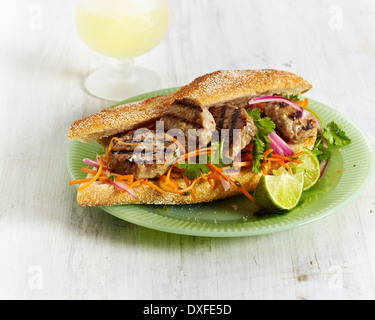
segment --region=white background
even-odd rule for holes
[[[83,79],[92,71],[105,64],[105,60],[85,47],[77,36],[74,23],[75,2],[59,0],[14,0],[0,2],[0,136],[2,157],[0,167],[0,298],[21,299],[375,299],[375,214],[374,180],[354,202],[338,212],[322,220],[293,230],[265,236],[229,239],[212,239],[167,234],[142,228],[117,219],[98,209],[81,208],[77,206],[75,188],[67,186],[69,180],[65,168],[65,156],[68,143],[67,134],[71,122],[102,110],[112,103],[89,96],[83,89]],[[261,1],[239,0],[169,0],[171,23],[168,36],[158,48],[138,59],[139,64],[153,69],[161,75],[163,88],[187,84],[198,76],[220,69],[275,68],[294,72],[307,78],[315,87],[308,96],[338,109],[366,132],[374,143],[375,97],[375,1],[369,0],[267,0]]]

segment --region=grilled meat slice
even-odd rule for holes
[[[256,135],[257,129],[253,121],[244,108],[238,108],[234,106],[230,105],[220,106],[211,108],[210,111],[213,115],[214,119],[216,123],[216,129],[219,134],[221,134],[220,141],[224,138],[225,129],[229,131],[229,151],[226,155],[232,158],[236,156],[239,152],[247,146]],[[236,135],[234,130],[238,130]]]
[[[152,179],[164,175],[172,166],[178,155],[178,146],[166,138],[164,134],[157,134],[153,131],[146,129],[142,129],[126,134],[119,138],[122,143],[116,140],[115,139],[110,154],[110,161],[111,167],[117,174],[128,175],[132,174],[137,179]]]
[[[215,129],[215,122],[212,115],[199,101],[187,98],[176,100],[171,107],[163,116],[161,120],[164,124],[165,132],[175,129],[181,130],[184,135],[186,144],[189,146],[196,146],[205,147],[210,143],[212,134]],[[191,130],[196,130],[196,135]]]
[[[277,131],[280,133],[283,138],[292,143],[301,143],[310,136],[314,128],[314,122],[311,116],[300,120],[301,113],[288,104],[277,102],[268,102],[264,109],[266,116],[270,117],[272,121],[276,124]]]

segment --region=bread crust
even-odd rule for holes
[[[120,133],[137,129],[143,126],[147,126],[149,123],[154,122],[161,118],[161,115],[167,111],[175,99],[174,100],[174,93],[163,96],[159,96],[150,98],[137,102],[106,109],[101,112],[88,117],[82,120],[76,121],[72,123],[68,136],[69,140],[77,140],[86,143],[97,140],[106,138]]]
[[[298,75],[288,72],[269,69],[263,70],[240,70],[218,71],[200,77],[195,80],[174,93],[163,96],[155,97],[141,101],[111,108],[78,121],[72,123],[68,136],[69,140],[78,140],[86,143],[101,139],[121,133],[139,128],[150,122],[159,120],[176,99],[189,98],[196,99],[206,107],[223,104],[230,101],[235,104],[247,103],[252,98],[257,96],[279,94],[288,95],[304,93],[312,88],[311,84]]]

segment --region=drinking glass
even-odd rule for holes
[[[94,51],[111,59],[108,67],[97,71],[88,76],[85,84],[86,88],[92,95],[107,100],[120,101],[132,96],[156,89],[160,83],[160,77],[153,71],[135,65],[134,58],[147,53],[160,44],[167,34],[169,22],[169,15],[166,0],[79,0],[76,15],[76,24],[78,33],[83,42]]]

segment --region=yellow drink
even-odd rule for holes
[[[156,47],[164,38],[168,30],[169,18],[166,0],[139,0],[135,1],[123,0],[80,0],[76,16],[77,29],[80,36],[86,45],[96,52],[109,57],[121,59],[127,59],[136,57],[144,54]]]

